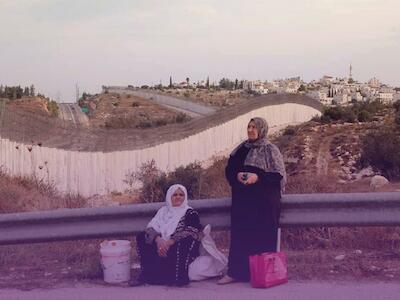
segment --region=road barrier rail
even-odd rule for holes
[[[70,209],[61,209],[50,211],[15,213],[4,214],[0,215],[0,245],[43,242],[124,236],[132,235],[142,231],[163,203],[147,203],[114,207]],[[400,226],[400,192],[381,192],[379,193],[341,193],[319,194],[296,194],[284,195],[282,199],[282,212],[280,222],[280,227],[310,227],[375,226]],[[202,224],[211,224],[214,229],[230,229],[230,198],[192,200],[188,203],[199,212]]]

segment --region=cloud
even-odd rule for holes
[[[187,77],[224,76],[247,77],[263,79],[296,75],[310,78],[319,72],[329,72],[330,67],[336,75],[353,61],[355,69],[362,64],[364,74],[373,74],[374,69],[387,70],[390,77],[397,78],[393,70],[400,67],[396,53],[399,47],[400,31],[397,21],[400,2],[393,0],[309,0],[290,1],[286,0],[272,1],[250,0],[245,2],[237,0],[182,0],[166,1],[144,0],[120,0],[116,1],[100,0],[68,1],[64,0],[0,0],[0,64],[5,72],[0,72],[0,82],[25,78],[40,78],[40,84],[53,91],[58,86],[73,86],[77,79],[92,88],[101,84],[131,82],[149,83],[162,77]]]

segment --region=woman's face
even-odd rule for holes
[[[255,122],[254,121],[250,121],[247,128],[248,139],[251,140],[257,140],[258,136],[258,133]]]
[[[173,195],[171,197],[171,202],[173,207],[177,207],[181,205],[185,199],[185,195],[183,191],[179,188],[173,193]]]

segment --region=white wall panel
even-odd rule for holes
[[[308,106],[292,103],[287,104],[267,106],[242,115],[225,123],[203,131],[181,140],[168,142],[144,149],[127,151],[117,151],[105,153],[101,152],[88,152],[70,151],[54,148],[34,146],[30,153],[27,145],[20,144],[0,137],[0,164],[11,176],[34,176],[45,181],[50,181],[62,192],[78,193],[84,196],[89,196],[97,194],[104,194],[114,191],[124,191],[128,186],[124,182],[127,174],[138,170],[142,164],[154,159],[158,168],[164,171],[170,171],[182,165],[186,165],[195,161],[206,161],[217,155],[231,150],[241,141],[247,137],[246,128],[250,118],[258,116],[264,117],[272,128],[284,125],[308,121],[314,116],[321,113],[317,110]]]

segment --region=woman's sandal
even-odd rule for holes
[[[219,285],[223,285],[235,282],[236,280],[233,278],[227,275],[224,276],[220,279],[218,280],[217,284]]]

